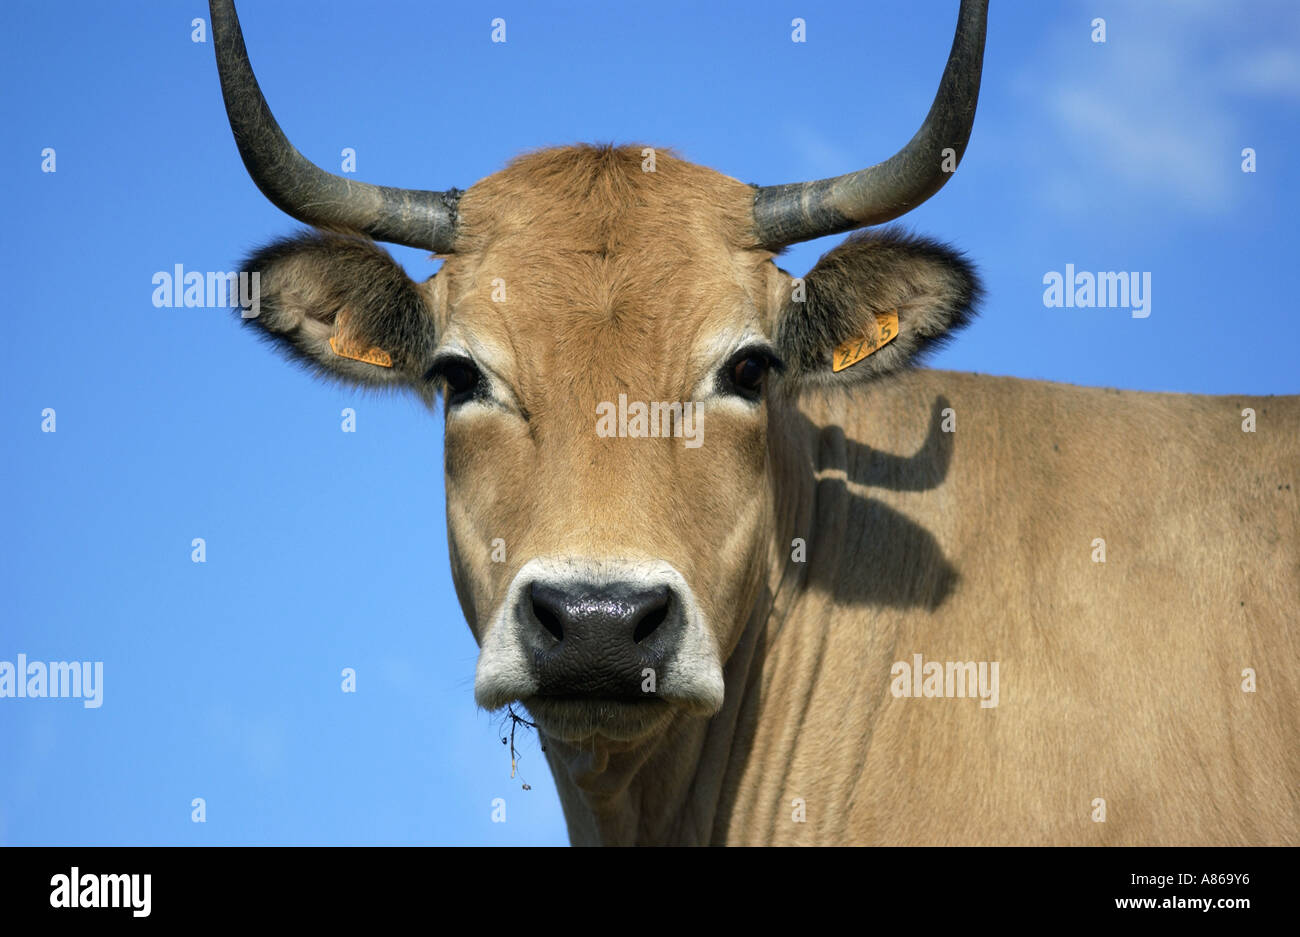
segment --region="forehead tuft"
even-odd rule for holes
[[[546,239],[552,249],[612,254],[657,242],[669,250],[681,244],[711,242],[743,250],[755,248],[752,230],[753,188],[711,169],[683,161],[667,150],[635,145],[615,146],[580,145],[541,150],[516,158],[505,169],[473,186],[461,199],[459,252],[478,253],[506,241]],[[652,158],[653,171],[646,171]]]
[[[762,299],[762,268],[773,255],[754,244],[752,226],[753,188],[716,171],[681,160],[662,148],[653,150],[653,171],[647,171],[648,147],[582,145],[538,151],[521,157],[466,192],[460,203],[460,237],[444,268],[447,295],[463,328],[496,345],[539,352],[543,347],[632,345],[643,355],[671,335],[677,345],[738,318],[750,318]]]

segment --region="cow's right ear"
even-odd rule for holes
[[[436,339],[435,321],[421,291],[387,252],[366,238],[312,230],[274,242],[249,256],[242,269],[257,276],[252,292],[256,301],[241,314],[290,356],[323,375],[347,382],[379,387],[410,386],[418,390],[426,386],[425,377]]]

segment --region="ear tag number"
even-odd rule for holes
[[[897,309],[884,313],[877,313],[875,317],[877,326],[876,334],[853,338],[837,346],[833,354],[833,372],[838,373],[866,358],[897,337],[899,329]]]

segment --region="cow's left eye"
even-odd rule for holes
[[[779,368],[779,363],[769,351],[760,348],[743,349],[732,357],[724,367],[719,376],[723,390],[752,401],[757,400],[762,394],[766,376],[775,367]]]

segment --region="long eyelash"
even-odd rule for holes
[[[716,387],[748,400],[755,401],[761,397],[761,392],[753,395],[737,387],[732,376],[735,367],[742,361],[748,358],[753,358],[763,361],[768,371],[780,372],[784,370],[785,364],[768,345],[750,345],[741,348],[731,355],[722,367],[716,379]]]
[[[722,368],[728,371],[742,360],[749,357],[758,358],[764,361],[770,370],[780,373],[786,371],[786,364],[769,345],[749,345],[741,348],[730,357]]]
[[[429,381],[442,378],[448,368],[455,364],[463,364],[480,373],[480,370],[472,359],[464,355],[454,353],[442,354],[432,362],[425,375],[425,380]]]
[[[447,397],[446,405],[449,407],[477,399],[484,399],[488,398],[486,377],[483,372],[472,359],[465,355],[450,353],[439,356],[431,365],[426,373],[426,380],[442,380]],[[471,389],[458,393],[453,392],[444,380],[447,370],[456,365],[461,365],[471,369],[476,376],[476,383]]]

